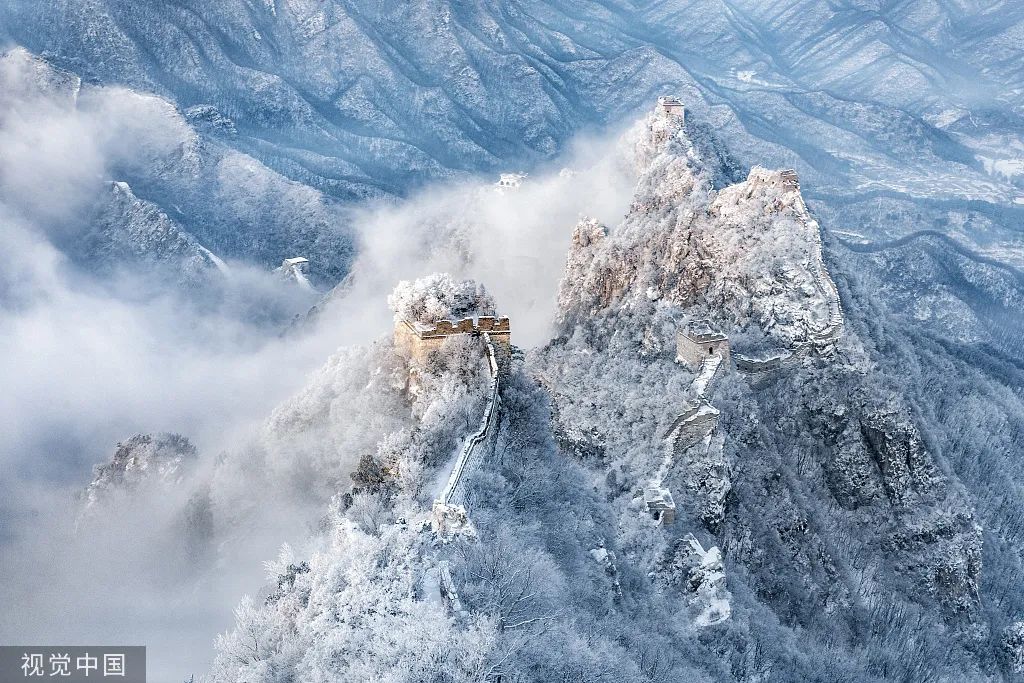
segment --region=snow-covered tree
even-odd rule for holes
[[[446,273],[430,275],[413,281],[401,281],[388,298],[389,307],[394,311],[396,320],[405,320],[432,323],[442,319],[459,318],[474,315],[493,315],[495,311],[495,302],[482,285],[470,280],[456,280]]]

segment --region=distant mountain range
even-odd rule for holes
[[[11,1],[0,7],[0,39],[23,46],[92,83],[122,84],[169,99],[207,138],[262,162],[284,176],[341,200],[403,194],[431,179],[530,168],[549,159],[576,133],[628,119],[659,94],[673,93],[724,136],[742,163],[797,168],[811,200],[873,203],[878,196],[904,200],[964,201],[997,224],[985,237],[966,233],[979,247],[1003,253],[1019,249],[1024,197],[1024,59],[1019,48],[1024,8],[1013,2],[849,2],[838,6],[800,0],[779,3],[669,0],[658,2],[487,2],[470,6],[438,0],[409,4],[283,0],[167,3],[114,0]],[[206,228],[219,239],[271,263],[252,245],[237,245],[231,227],[218,220]],[[858,231],[897,236],[910,229],[879,216]],[[337,278],[346,266],[312,261],[311,272]],[[215,241],[191,229],[217,253]]]

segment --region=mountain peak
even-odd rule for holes
[[[753,167],[744,181],[713,190],[723,171],[713,138],[701,136],[695,143],[683,113],[667,112],[661,104],[628,134],[635,146],[640,174],[630,212],[615,229],[607,231],[588,218],[576,227],[559,301],[564,322],[624,313],[632,322],[632,307],[655,301],[670,315],[686,314],[712,320],[721,328],[733,332],[755,331],[778,345],[790,347],[836,336],[841,323],[838,295],[822,261],[819,228],[803,201],[796,172]]]

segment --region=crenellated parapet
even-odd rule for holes
[[[508,317],[482,316],[468,317],[456,320],[439,320],[431,324],[407,321],[403,321],[415,335],[421,339],[426,339],[438,337],[445,337],[458,334],[482,334],[486,332],[493,335],[510,334],[510,322]]]
[[[509,353],[511,332],[509,318],[504,316],[476,316],[457,319],[445,319],[430,323],[402,320],[395,324],[395,349],[420,363],[425,362],[432,351],[439,349],[447,338],[458,335],[490,336],[499,356],[507,358]]]
[[[679,98],[672,96],[659,96],[657,102],[657,111],[659,115],[668,118],[674,118],[685,119],[685,107]]]
[[[782,189],[787,192],[792,191],[799,191],[800,187],[798,175],[796,171],[792,169],[786,169],[779,172]]]

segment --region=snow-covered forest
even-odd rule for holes
[[[1023,10],[1010,2],[821,5],[809,2],[485,2],[470,7],[439,0],[409,5],[291,0],[161,3],[102,0],[0,3],[0,434],[0,644],[144,643],[151,680],[219,683],[324,682],[1024,681],[1024,276]]]

